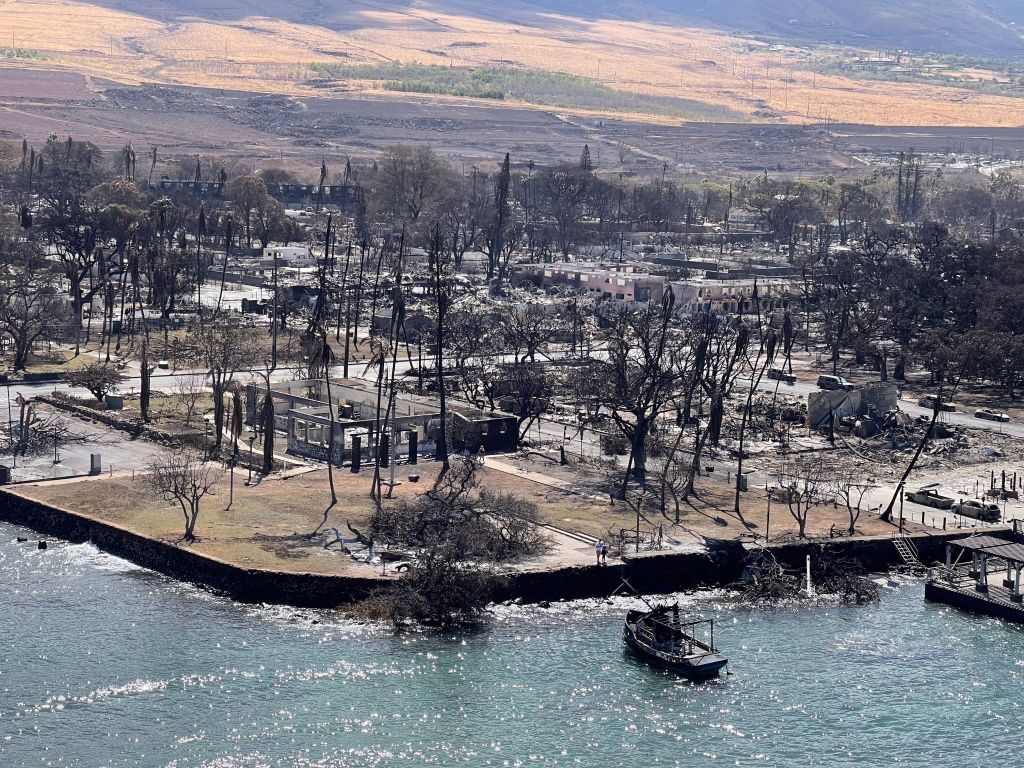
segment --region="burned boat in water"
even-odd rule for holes
[[[729,661],[714,647],[714,624],[712,619],[681,620],[677,603],[671,606],[653,606],[650,611],[632,610],[627,612],[623,630],[623,642],[631,650],[649,663],[669,670],[691,679],[706,679],[716,677]],[[695,636],[703,629],[707,634],[703,641]]]

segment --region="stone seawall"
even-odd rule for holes
[[[163,541],[154,540],[110,524],[0,490],[0,516],[2,520],[72,542],[92,542],[101,550],[172,578],[199,586],[242,602],[281,604],[302,607],[334,607],[359,600],[387,581],[378,577],[333,576],[250,569],[221,561]],[[634,589],[647,594],[726,586],[739,580],[748,552],[739,542],[711,541],[707,552],[655,552],[624,556],[622,563],[605,566],[573,566],[540,571],[520,571],[509,576],[497,597],[501,600],[517,598],[525,602],[554,601],[609,596],[626,578]],[[780,564],[800,570],[808,553],[813,559],[826,549],[831,555],[855,558],[868,570],[880,571],[902,563],[889,536],[858,539],[836,539],[819,542],[796,542],[771,547]],[[946,541],[964,537],[963,531],[911,535],[924,563],[942,560]]]
[[[41,533],[77,543],[90,542],[105,552],[178,580],[206,588],[241,602],[282,604],[304,607],[331,607],[360,600],[381,583],[381,579],[327,576],[316,574],[278,572],[245,568],[218,560],[169,543],[148,538],[115,526],[0,490],[0,519],[30,528]]]

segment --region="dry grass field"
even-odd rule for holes
[[[0,66],[64,68],[123,83],[149,82],[305,95],[331,93],[331,84],[314,86],[312,64],[416,63],[463,67],[503,67],[563,73],[588,78],[625,93],[684,99],[706,105],[709,120],[724,111],[754,122],[800,123],[824,120],[882,125],[1017,126],[1024,122],[1024,106],[1019,99],[936,85],[874,82],[813,73],[809,51],[711,31],[642,23],[535,15],[520,24],[439,12],[385,2],[329,8],[307,0],[293,2],[228,3],[207,11],[198,3],[90,3],[67,0],[1,0],[0,9],[0,48],[30,52],[30,58],[0,58]],[[345,79],[332,86],[338,90],[376,93],[380,83]]]
[[[135,477],[100,477],[83,480],[23,485],[13,492],[160,540],[192,547],[202,554],[250,568],[343,575],[365,575],[368,568],[337,551],[324,550],[322,538],[308,536],[320,521],[329,496],[325,469],[285,479],[274,476],[251,488],[245,486],[246,471],[236,470],[233,505],[227,510],[229,495],[228,476],[222,473],[213,494],[204,499],[196,533],[200,540],[191,545],[181,544],[182,516],[177,505],[155,496],[141,473]],[[559,528],[599,536],[635,526],[635,513],[622,503],[615,506],[484,467],[480,485],[504,490],[538,504],[542,520]],[[687,508],[679,527],[664,521],[665,536],[683,542],[697,542],[704,536],[722,539],[747,538],[751,535],[732,514],[730,488],[707,481],[701,488],[701,499]],[[352,474],[345,469],[334,473],[339,502],[333,510],[328,527],[338,527],[347,537],[346,520],[365,532],[372,505],[368,492],[371,473]],[[552,533],[554,547],[550,553],[518,567],[532,569],[555,566],[589,564],[593,557],[592,545]],[[401,467],[395,499],[426,491],[436,475],[437,465],[426,461],[415,469],[422,479],[416,484],[406,481],[411,467]],[[824,506],[815,512],[807,530],[811,537],[827,537],[831,527],[844,528],[845,512]],[[745,516],[762,536],[768,520],[763,498],[753,493],[745,498]],[[771,520],[772,540],[795,540],[795,522],[777,505]],[[863,535],[888,535],[893,528],[865,514],[857,529]]]

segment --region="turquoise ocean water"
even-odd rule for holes
[[[22,531],[0,524],[0,767],[63,766],[78,768],[323,768],[375,766],[689,766],[693,765],[842,766],[1024,766],[1024,630],[925,603],[917,580],[885,588],[879,605],[848,607],[819,602],[763,612],[742,608],[720,591],[679,596],[686,611],[716,617],[719,644],[730,658],[733,675],[697,686],[648,668],[622,652],[621,619],[631,600],[577,602],[541,607],[499,607],[488,630],[462,636],[417,633],[396,635],[386,627],[357,624],[333,612],[237,605],[109,557],[90,546],[52,542],[46,552],[14,539]]]

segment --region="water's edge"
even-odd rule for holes
[[[0,520],[75,543],[91,542],[102,551],[177,580],[196,585],[243,603],[266,603],[309,608],[331,608],[361,600],[388,580],[381,577],[353,577],[250,569],[219,560],[67,510],[0,490]],[[504,582],[499,600],[517,599],[531,603],[608,596],[626,579],[634,589],[643,594],[660,594],[681,590],[722,587],[739,580],[748,551],[739,541],[710,541],[708,552],[653,552],[623,557],[623,563],[600,568],[575,566],[512,573]],[[830,554],[857,559],[868,571],[881,572],[902,562],[889,536],[778,544],[769,548],[782,565],[799,568],[807,555]],[[941,560],[947,542],[965,536],[962,532],[911,534],[923,563]],[[992,529],[988,532],[996,535],[1009,529]]]

